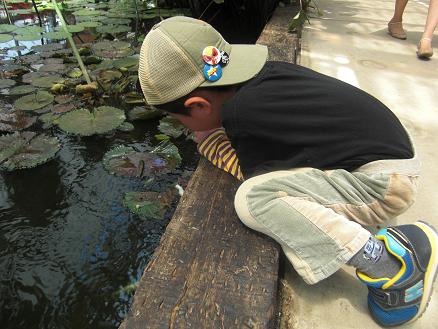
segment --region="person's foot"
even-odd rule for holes
[[[438,266],[438,234],[432,227],[423,222],[417,222],[413,224],[390,227],[380,230],[375,237],[380,240],[384,241],[388,252],[395,256],[402,264],[401,270],[392,278],[371,278],[364,274],[357,271],[358,278],[368,286],[368,307],[372,316],[376,322],[383,326],[394,326],[413,321],[419,318],[428,306]]]
[[[433,56],[433,51],[431,43],[432,40],[429,38],[422,38],[419,43],[417,48],[418,48],[417,52],[417,56],[420,58],[429,58]]]
[[[388,25],[388,33],[393,37],[399,39],[406,39],[407,37],[405,30],[403,28],[402,22],[389,22]]]

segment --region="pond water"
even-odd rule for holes
[[[148,151],[160,143],[154,136],[163,132],[157,129],[159,119],[130,121],[135,126],[129,131],[110,130],[106,133],[84,136],[68,134],[56,125],[49,127],[38,121],[26,130],[57,138],[61,147],[53,159],[34,168],[10,171],[0,170],[0,329],[33,328],[117,328],[128,311],[138,281],[161,237],[179,199],[177,192],[163,214],[159,219],[132,214],[123,204],[125,192],[154,191],[159,193],[174,189],[176,184],[185,186],[198,161],[194,143],[183,136],[170,141],[178,147],[182,160],[178,167],[163,175],[155,177],[123,177],[112,175],[106,170],[102,161],[106,152],[119,145],[132,146],[141,151]],[[60,44],[60,48],[70,50],[66,41],[27,37],[20,38],[15,34],[14,39],[0,44],[0,78],[14,80],[17,86],[24,85],[23,73],[14,73],[10,65],[22,65],[33,73],[48,67],[47,55],[39,64],[40,47],[33,47],[43,44]],[[103,93],[99,95],[75,95],[73,100],[81,99],[80,107],[89,108],[105,105],[118,107],[127,114],[134,106],[141,107],[141,102],[127,103],[123,93],[140,91],[133,79],[132,86],[119,95]],[[0,113],[13,113],[15,101],[24,95],[11,96],[6,87],[0,93]],[[35,13],[12,13],[13,26],[22,27],[38,25]],[[53,10],[40,12],[44,24],[42,33],[53,31],[59,21]],[[73,35],[78,45],[104,35],[89,29],[79,34]],[[141,21],[143,31],[161,18],[146,11],[152,18]],[[51,107],[36,111],[24,111],[28,117],[36,117],[55,110]],[[109,39],[127,40],[126,33],[104,34]],[[69,52],[62,62],[77,68]],[[130,23],[125,25],[135,32],[135,21],[131,10]],[[0,11],[0,25],[9,23],[4,12]],[[37,55],[34,59],[30,57],[25,63],[17,61],[25,55]],[[29,4],[18,7],[14,6],[11,10],[28,10]],[[66,11],[66,19],[73,25],[74,17]],[[10,134],[12,130],[0,131],[0,137]],[[88,6],[84,0],[81,6],[94,8],[94,4]],[[131,70],[129,76],[136,75],[135,70]],[[4,160],[0,152],[0,166]],[[0,117],[0,128],[3,121],[4,117]]]

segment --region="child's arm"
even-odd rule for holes
[[[240,180],[244,180],[239,164],[236,152],[232,146],[223,128],[219,128],[209,132],[209,134],[203,138],[203,132],[196,132],[195,136],[200,140],[197,147],[199,153],[208,159],[215,166],[229,173]]]

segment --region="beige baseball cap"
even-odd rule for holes
[[[186,95],[199,87],[209,87],[231,85],[246,81],[254,77],[263,68],[268,56],[267,46],[257,45],[229,44],[223,38],[212,26],[200,20],[182,16],[176,16],[162,21],[154,26],[146,36],[141,48],[139,63],[139,78],[141,87],[147,103],[151,105],[157,105],[170,102]],[[212,82],[205,78],[204,73],[205,62],[202,57],[203,50],[209,46],[213,46],[229,55],[229,61],[227,65],[222,67],[222,75],[219,80]]]

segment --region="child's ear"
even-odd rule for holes
[[[184,107],[189,108],[191,116],[208,115],[210,114],[212,110],[210,102],[204,98],[202,97],[195,96],[188,98],[184,103]]]

